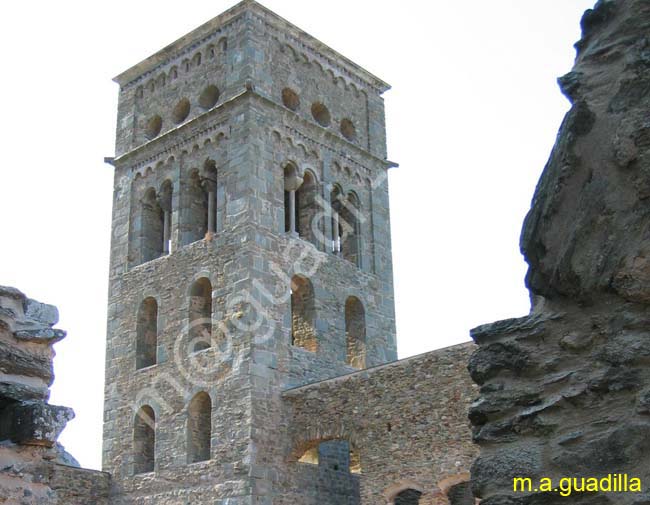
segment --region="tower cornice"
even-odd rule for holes
[[[259,18],[277,31],[283,34],[291,42],[299,44],[303,50],[307,50],[327,62],[330,66],[337,67],[342,74],[352,75],[379,94],[390,89],[390,85],[384,81],[328,46],[254,0],[243,0],[235,6],[205,23],[113,78],[114,82],[118,83],[123,90],[153,74],[159,69],[195,50],[198,46],[219,35],[220,31],[241,19],[248,13]]]

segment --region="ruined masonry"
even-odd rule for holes
[[[646,0],[600,1],[582,17],[582,34],[574,69],[559,80],[562,90],[572,103],[540,180],[521,235],[521,247],[529,266],[526,282],[533,300],[532,312],[526,317],[498,322],[476,328],[471,334],[479,346],[468,366],[475,382],[481,386],[479,399],[470,410],[475,440],[482,450],[472,469],[472,484],[483,505],[581,504],[598,505],[647,505],[650,501],[650,243],[648,236],[650,180],[650,3]],[[557,493],[513,492],[513,477],[550,478],[556,483],[563,477],[605,477],[610,474],[624,474],[642,480],[641,492],[613,493],[575,493],[565,499]]]
[[[0,503],[11,505],[87,504],[106,505],[109,487],[109,474],[80,468],[77,462],[56,441],[68,421],[74,417],[72,409],[48,404],[49,388],[53,380],[53,344],[65,337],[65,332],[53,327],[58,321],[58,310],[54,307],[31,299],[15,288],[0,286]]]

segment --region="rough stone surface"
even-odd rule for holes
[[[57,308],[28,298],[18,289],[0,286],[0,502],[9,505],[87,505],[91,503],[107,505],[109,481],[108,474],[78,468],[79,464],[56,440],[68,421],[75,416],[71,408],[48,405],[49,387],[53,379],[52,359],[54,355],[52,345],[66,335],[64,331],[52,328],[58,320]]]
[[[289,443],[286,448],[288,454],[291,491],[278,504],[313,503],[304,498],[313,494],[319,483],[311,480],[310,465],[295,461],[306,448],[327,440],[346,440],[360,456],[359,493],[362,504],[391,503],[400,487],[410,487],[421,493],[419,504],[448,504],[446,482],[462,482],[469,466],[477,452],[468,435],[467,410],[476,393],[464,367],[475,346],[462,344],[348,375],[286,391],[283,395],[289,410]],[[463,498],[463,493],[457,493],[459,500]],[[468,503],[463,500],[450,503]],[[324,502],[316,500],[313,505]]]
[[[401,492],[424,499],[447,500],[437,483],[451,476],[454,485],[466,480],[473,449],[463,413],[473,392],[462,365],[468,354],[466,346],[376,369],[397,359],[396,347],[387,172],[385,126],[382,94],[389,85],[253,1],[246,0],[115,78],[120,86],[118,112],[107,337],[103,467],[113,476],[112,504],[175,504],[264,505],[288,503],[345,505],[374,504],[389,487],[391,502]],[[324,386],[322,411],[301,410],[302,396],[284,391],[348,374],[367,367],[372,369]],[[345,415],[351,429],[318,440],[312,424]],[[436,462],[427,461],[429,445],[437,441],[449,444],[449,453]],[[415,395],[437,400],[436,421],[427,420],[430,406]],[[294,426],[303,426],[315,437],[298,440]],[[365,404],[365,419],[351,411]],[[365,475],[381,489],[368,490]],[[389,424],[395,427],[393,435],[383,437]],[[357,447],[353,442],[364,438],[369,444]]]
[[[645,492],[650,481],[650,424],[649,413],[650,359],[650,275],[648,227],[649,221],[650,111],[650,4],[643,0],[599,1],[582,19],[583,31],[574,68],[558,82],[573,105],[561,127],[557,140],[540,180],[521,235],[521,247],[529,266],[526,281],[534,304],[529,316],[474,328],[472,335],[479,347],[468,363],[473,380],[481,386],[480,397],[469,410],[475,439],[482,451],[472,467],[473,490],[485,505],[577,503],[626,505],[648,501],[642,493],[576,494],[564,499],[557,493],[513,494],[513,477],[552,478],[556,484],[561,477],[601,477],[614,472],[640,478]]]

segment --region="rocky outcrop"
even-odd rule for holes
[[[53,327],[59,321],[57,308],[28,298],[15,288],[0,286],[0,501],[7,504],[38,505],[103,503],[108,491],[108,476],[104,473],[80,469],[78,463],[56,440],[74,414],[73,409],[48,404],[49,388],[53,381],[53,344],[65,337],[65,332]]]
[[[650,460],[650,158],[650,3],[645,0],[600,1],[582,17],[582,38],[576,45],[578,53],[573,70],[558,81],[572,104],[540,180],[522,231],[521,248],[529,265],[526,281],[534,305],[529,316],[478,327],[471,332],[479,347],[469,362],[472,379],[481,386],[480,396],[470,409],[474,440],[482,450],[472,469],[473,489],[484,505],[578,503],[627,505],[649,503]],[[557,492],[513,492],[513,477],[531,477],[535,486],[543,476],[552,479],[556,487],[561,477],[601,477],[617,473],[641,479],[642,491],[623,493],[574,493],[566,499]]]

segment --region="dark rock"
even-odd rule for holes
[[[501,338],[508,335],[519,332],[529,334],[538,332],[543,329],[542,323],[549,318],[538,315],[524,316],[526,317],[506,319],[487,324],[481,325],[470,330],[470,334],[474,341],[478,344],[486,343],[497,338]]]
[[[586,46],[588,39],[592,36],[594,31],[601,26],[607,21],[613,17],[616,12],[616,2],[613,0],[599,0],[596,4],[593,9],[588,9],[583,15],[580,23],[582,31],[582,39],[576,43],[576,49],[581,50]]]
[[[591,346],[593,339],[591,335],[582,333],[572,333],[563,337],[560,341],[560,345],[564,350],[578,351],[583,350]]]
[[[40,329],[18,330],[14,332],[15,338],[19,340],[37,343],[49,343],[53,344],[65,338],[66,332],[62,330],[50,328],[44,328]]]
[[[67,407],[56,406],[37,401],[10,404],[0,414],[0,440],[8,439],[17,444],[30,445],[39,445],[53,447],[58,437],[69,421],[74,418],[74,411]]]
[[[49,389],[44,385],[40,387],[26,382],[0,381],[0,409],[3,409],[3,403],[10,403],[15,401],[44,400],[48,398],[49,394]]]
[[[468,369],[473,380],[478,384],[482,384],[486,381],[498,375],[501,371],[508,370],[519,374],[525,369],[531,366],[531,360],[527,353],[518,346],[513,343],[502,343],[498,342],[480,347],[472,355],[468,365]]]
[[[581,83],[582,73],[572,71],[558,78],[558,83],[562,92],[572,103],[578,98],[578,94],[580,87]]]
[[[474,494],[482,497],[487,489],[512,489],[512,478],[517,477],[536,477],[542,468],[542,459],[540,450],[536,447],[525,446],[509,449],[499,449],[487,457],[481,454],[472,465],[471,472]]]
[[[54,376],[53,369],[53,365],[50,357],[26,351],[16,346],[8,344],[4,342],[0,342],[0,372],[10,375],[19,375],[31,377],[37,377],[45,380],[48,385],[52,383]]]
[[[635,469],[638,462],[644,459],[650,451],[650,424],[633,423],[625,423],[606,432],[601,436],[562,452],[553,458],[553,464],[565,473],[588,474],[595,476],[613,473],[613,469],[618,472]]]
[[[650,75],[644,79],[637,77],[621,82],[617,93],[612,99],[609,104],[608,111],[614,113],[620,113],[639,106],[643,102],[647,103],[650,102]]]
[[[603,370],[600,376],[591,380],[588,385],[589,389],[600,393],[609,392],[616,392],[628,390],[633,390],[639,388],[643,383],[638,370],[614,366]]]
[[[636,412],[640,414],[646,415],[650,415],[650,389],[646,389],[640,393],[637,400]]]
[[[59,320],[59,316],[58,309],[52,305],[42,303],[32,299],[27,298],[24,303],[24,313],[26,318],[48,326],[54,326]]]

